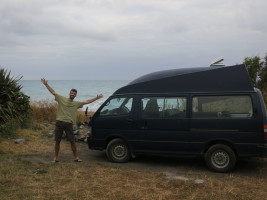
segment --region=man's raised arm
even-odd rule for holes
[[[48,85],[48,81],[43,78],[42,77],[41,81],[46,87],[49,91],[49,92],[55,96],[56,94],[56,92]]]
[[[100,94],[98,95],[94,98],[93,99],[89,99],[83,102],[84,104],[88,104],[93,102],[103,97],[103,96],[104,95]]]

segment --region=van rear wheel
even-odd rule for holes
[[[114,162],[121,163],[128,162],[130,158],[130,151],[128,146],[124,140],[118,138],[110,141],[107,146],[106,152],[107,158],[108,156],[109,161]]]
[[[236,159],[237,160],[235,152],[229,146],[222,144],[217,144],[212,146],[211,146],[206,153],[205,156],[206,165],[207,165],[210,170],[217,172],[227,172],[231,171],[234,167],[236,163]]]

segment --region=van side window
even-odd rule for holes
[[[104,106],[100,111],[100,116],[113,115],[126,115],[130,113],[132,109],[132,106],[133,98],[113,98],[104,105]]]
[[[143,98],[141,101],[142,107],[142,117],[147,118],[178,118],[185,117],[186,115],[186,97],[151,97],[147,98]]]
[[[192,113],[192,117],[195,118],[251,118],[253,115],[253,109],[251,97],[249,96],[241,95],[243,96],[203,96],[193,97]]]

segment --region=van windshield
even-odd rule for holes
[[[113,98],[109,100],[100,111],[100,116],[107,115],[126,115],[130,113],[132,109],[132,106],[133,98]]]

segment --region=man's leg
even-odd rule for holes
[[[63,126],[61,121],[57,121],[56,123],[55,132],[55,145],[54,149],[55,153],[54,158],[52,161],[53,162],[59,162],[59,156],[60,144],[63,133]]]
[[[82,162],[81,158],[80,160],[77,154],[77,148],[75,142],[75,138],[73,132],[73,126],[72,124],[68,124],[65,130],[66,134],[67,137],[70,143],[72,152],[73,152],[74,160],[76,162]]]
[[[58,157],[60,148],[60,142],[56,141],[55,144],[55,150],[54,148],[55,152],[54,158],[52,162],[58,162],[59,161]]]
[[[81,158],[80,160],[77,154],[77,149],[76,145],[74,141],[72,141],[70,142],[72,151],[73,151],[74,161],[78,162],[82,162]]]

